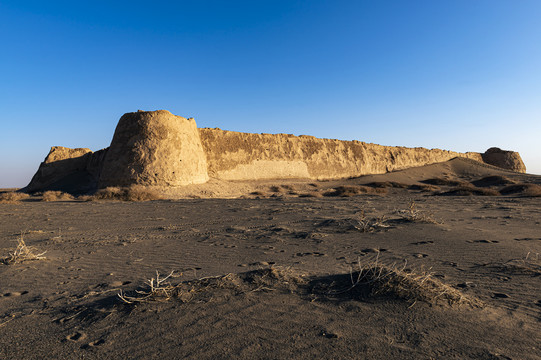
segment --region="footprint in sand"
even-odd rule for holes
[[[504,293],[493,293],[492,298],[509,298],[510,296]]]
[[[23,295],[28,294],[28,291],[24,291],[20,292],[8,292],[3,294],[4,297],[17,297]]]
[[[113,288],[122,286],[126,285],[131,284],[131,281],[114,281],[107,285],[109,285],[109,287],[113,287]]]
[[[272,261],[262,261],[260,262],[255,262],[248,265],[253,266],[268,266],[273,265],[276,263]]]
[[[317,257],[326,256],[326,254],[318,252],[307,252],[303,253],[299,252],[300,253],[296,253],[295,256],[300,257],[309,256],[313,256]]]
[[[363,253],[377,253],[389,251],[387,249],[381,248],[367,248],[360,251]]]
[[[105,340],[103,339],[100,339],[93,341],[87,344],[82,345],[81,348],[85,349],[98,346],[105,344]]]
[[[66,337],[67,340],[76,342],[77,341],[82,340],[86,338],[86,333],[76,332],[71,334]]]
[[[425,258],[429,256],[427,254],[417,253],[412,255],[417,258]]]
[[[240,267],[255,266],[270,266],[275,264],[275,262],[271,261],[258,261],[260,262],[255,262],[247,264],[241,264],[237,265]]]
[[[474,283],[470,282],[462,282],[464,283],[460,283],[456,285],[456,287],[463,288],[463,289],[468,288],[476,287],[476,285]]]
[[[513,240],[520,241],[530,241],[541,240],[541,238],[532,238],[527,237],[523,238],[516,238]]]
[[[335,339],[341,337],[337,333],[325,330],[322,330],[319,335],[329,339]]]
[[[434,243],[434,241],[430,241],[430,240],[428,241],[422,241],[414,242],[411,244],[416,245],[432,244]]]
[[[490,240],[483,239],[479,240],[470,241],[468,242],[479,243],[499,243],[499,241],[495,240]]]

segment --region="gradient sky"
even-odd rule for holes
[[[52,145],[98,149],[109,146],[119,117],[127,111],[164,109],[185,117],[194,117],[199,127],[213,127],[244,132],[287,133],[396,145],[482,152],[493,146],[520,152],[530,173],[541,173],[541,0],[493,0],[405,1],[401,0],[255,1],[8,1],[0,0],[0,187],[25,187]]]

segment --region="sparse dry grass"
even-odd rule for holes
[[[364,209],[359,215],[353,227],[361,232],[373,232],[379,230],[383,228],[387,228],[390,226],[386,224],[385,214],[379,217],[367,217],[365,214]]]
[[[283,184],[281,185],[274,185],[269,187],[269,191],[276,193],[287,192],[295,191],[295,187],[292,185]]]
[[[403,183],[392,181],[378,181],[380,182],[375,182],[367,183],[366,186],[377,188],[408,188],[408,185]]]
[[[408,187],[408,189],[413,190],[419,190],[425,192],[432,192],[439,191],[440,189],[440,187],[435,185],[425,184],[413,184]]]
[[[321,192],[317,192],[316,191],[312,192],[304,193],[299,194],[299,197],[304,198],[310,197],[313,198],[319,198],[323,197],[323,194]]]
[[[118,296],[125,304],[132,304],[161,301],[178,300],[185,303],[193,301],[206,301],[217,297],[237,295],[262,291],[268,292],[279,291],[307,296],[313,301],[320,299],[349,299],[358,300],[368,297],[377,297],[382,296],[405,300],[412,306],[418,302],[439,305],[481,307],[485,305],[479,300],[465,295],[459,290],[441,282],[427,270],[413,271],[398,266],[381,264],[377,258],[368,262],[360,262],[347,274],[306,277],[288,268],[271,267],[238,274],[229,274],[181,282],[175,285],[168,282],[174,273],[162,278],[157,271],[156,276],[145,283],[145,288],[128,294],[121,291]]]
[[[376,260],[370,263],[358,263],[356,269],[353,270],[351,275],[352,283],[352,288],[361,285],[368,285],[371,295],[386,295],[406,300],[412,303],[412,307],[418,301],[422,301],[430,304],[467,305],[474,307],[481,307],[482,303],[480,300],[468,297],[459,290],[445,284],[437,279],[428,271],[423,270],[417,271],[410,271],[395,265],[385,265],[378,262],[378,257]]]
[[[134,185],[127,187],[107,187],[107,188],[98,190],[95,194],[89,195],[79,196],[78,199],[84,201],[114,200],[129,201],[146,201],[163,199],[163,196],[157,190],[139,185]]]
[[[262,191],[253,191],[255,192],[251,192],[250,195],[252,195],[260,197],[267,197],[268,195],[268,194]]]
[[[22,200],[29,199],[30,195],[26,193],[13,191],[10,191],[6,192],[0,193],[0,203],[16,203]]]
[[[541,276],[541,254],[537,253],[528,252],[524,259],[520,259],[510,260],[502,265],[501,269],[514,274],[519,274],[537,276]]]
[[[26,261],[41,260],[46,259],[43,255],[47,252],[37,253],[35,247],[27,246],[23,238],[23,234],[21,234],[18,240],[18,243],[16,247],[13,251],[8,253],[8,255],[0,260],[0,262],[6,265],[18,264]]]
[[[336,197],[347,197],[356,196],[362,194],[383,194],[387,193],[387,188],[373,188],[365,186],[353,185],[347,185],[345,186],[339,186],[332,190],[324,193],[323,196]]]
[[[442,222],[437,220],[430,214],[418,209],[416,202],[412,200],[410,201],[407,209],[395,210],[395,213],[403,220],[410,222],[415,222],[437,224],[441,224]]]
[[[439,281],[428,271],[423,270],[415,271],[405,269],[405,265],[400,267],[394,264],[390,265],[381,264],[378,256],[374,260],[359,262],[351,269],[349,276],[334,276],[331,282],[314,284],[313,294],[322,295],[333,299],[358,299],[383,296],[404,300],[410,303],[410,307],[419,301],[434,305],[465,305],[473,307],[482,307],[483,303],[479,300],[465,295],[461,291]]]
[[[460,180],[456,180],[441,178],[433,178],[420,181],[420,182],[427,184],[441,186],[460,186],[470,184],[468,183]]]
[[[299,275],[288,269],[271,267],[239,274],[233,274],[231,273],[219,276],[207,277],[189,281],[184,281],[174,285],[167,281],[173,276],[173,272],[162,279],[157,271],[156,277],[149,280],[145,283],[145,289],[137,290],[131,295],[121,292],[117,296],[125,303],[130,304],[159,301],[166,301],[172,299],[176,299],[186,303],[191,301],[198,296],[207,296],[212,297],[216,295],[216,291],[222,290],[231,291],[236,294],[240,294],[249,292],[268,291],[273,291],[279,289],[286,290],[290,292],[297,290],[298,286],[305,283],[303,276]]]
[[[72,195],[61,191],[47,191],[43,193],[42,197],[42,201],[48,202],[55,201],[67,201],[75,199]]]
[[[156,277],[147,281],[146,285],[146,289],[135,291],[135,295],[130,296],[120,291],[118,296],[124,303],[131,304],[140,302],[159,301],[168,301],[174,294],[176,288],[167,281],[173,275],[173,271],[165,277],[160,277],[159,271],[156,271]]]
[[[493,189],[487,188],[478,188],[471,185],[466,185],[462,186],[459,186],[445,192],[441,192],[436,195],[453,196],[471,196],[475,195],[480,196],[499,196],[500,194],[499,192]]]

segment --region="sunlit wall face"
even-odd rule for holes
[[[177,115],[196,118],[198,125],[250,132],[309,134],[321,137],[359,140],[390,145],[436,147],[460,151],[483,151],[492,146],[520,151],[529,172],[541,174],[539,135],[541,131],[541,21],[540,1],[376,1],[287,1],[134,2],[95,2],[90,5],[77,2],[1,1],[0,6],[0,40],[2,44],[0,100],[2,134],[0,145],[0,187],[18,187],[26,185],[51,146],[86,147],[96,150],[108,146],[120,115],[128,111],[166,109]]]

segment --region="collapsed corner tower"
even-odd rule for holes
[[[120,119],[115,131],[111,144],[107,152],[99,179],[98,187],[139,185],[148,186],[177,186],[204,183],[208,181],[207,163],[197,127],[193,118],[187,119],[180,116],[176,116],[165,110],[156,111],[141,111],[124,114]]]

